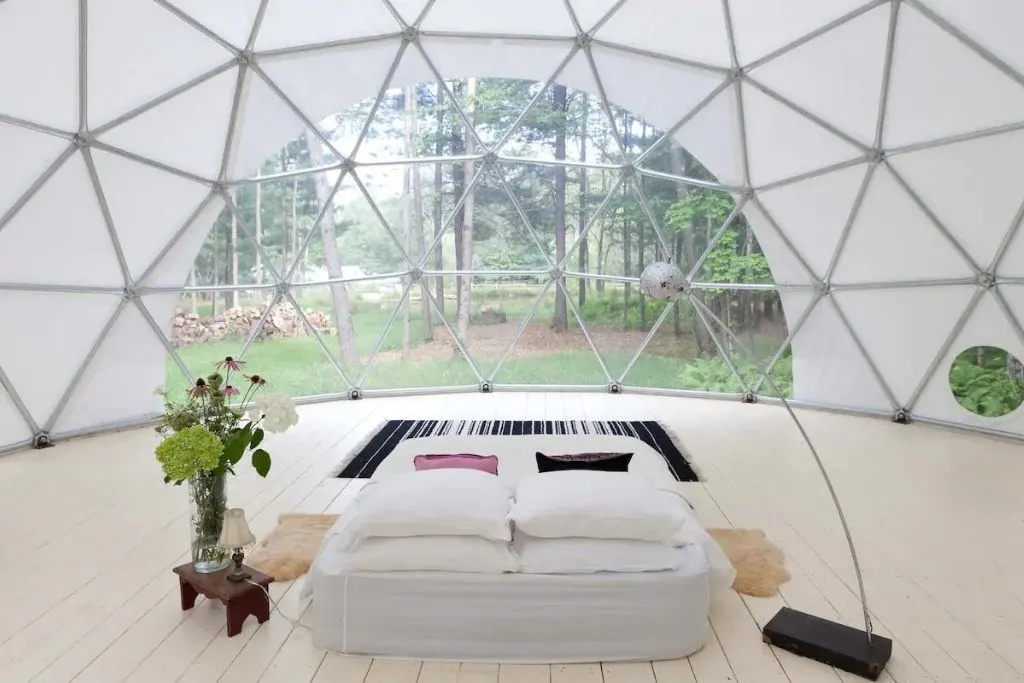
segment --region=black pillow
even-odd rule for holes
[[[536,462],[540,473],[556,471],[573,470],[583,470],[617,472],[627,472],[633,453],[579,453],[575,454],[547,455],[541,452],[536,452]]]

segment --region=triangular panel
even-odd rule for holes
[[[494,0],[488,3],[486,10],[482,12],[477,0],[436,0],[420,26],[424,31],[505,34],[530,34],[574,37],[577,33],[562,0]],[[538,17],[543,17],[543,21],[537,22]]]
[[[739,142],[741,121],[739,116],[737,91],[736,86],[729,86],[691,118],[673,135],[673,139],[690,153],[722,183],[731,186],[740,186],[744,184],[743,150]]]
[[[877,282],[906,282],[970,277],[973,273],[967,262],[909,195],[900,187],[890,171],[883,165],[876,169],[838,259],[832,280],[834,284]]]
[[[153,287],[183,287],[195,262],[196,258],[217,218],[225,208],[224,199],[219,195],[214,195],[181,234],[175,232],[176,238],[169,244],[166,252],[141,284]]]
[[[754,226],[747,221],[745,214],[735,217],[724,230],[719,230],[736,206],[732,197],[721,193],[713,194],[706,190],[699,190],[689,193],[687,200],[697,200],[683,204],[694,213],[687,228],[693,235],[693,239],[701,249],[702,264],[693,277],[696,282],[707,283],[775,284],[768,255],[761,247]],[[790,249],[779,240],[774,246],[776,251]],[[714,225],[715,234],[709,235],[706,226],[710,224]],[[762,231],[771,237],[776,231]]]
[[[121,313],[97,353],[90,362],[64,410],[55,424],[54,431],[58,433],[115,423],[134,418],[144,419],[161,410],[161,400],[151,391],[164,384],[167,361],[167,351],[137,307],[129,304]],[[145,392],[111,391],[111,376],[131,377],[134,383],[149,390]]]
[[[726,21],[721,0],[696,0],[667,3],[662,0],[629,0],[593,35],[596,39],[706,64],[728,67],[731,63]],[[674,26],[674,31],[664,31],[665,26]]]
[[[5,158],[16,159],[17,163],[0,165],[0,217],[5,214],[46,170],[69,146],[69,142],[63,138],[35,132],[21,127],[0,123],[0,150],[3,150]]]
[[[756,201],[745,203],[742,213],[753,230],[757,241],[766,259],[775,283],[787,285],[813,285],[815,277],[793,249],[784,231],[765,214]]]
[[[367,369],[360,388],[365,390],[415,387],[470,386],[478,384],[480,380],[462,349],[466,348],[465,342],[458,334],[454,277],[445,277],[443,319],[440,315],[440,302],[430,290],[434,283],[428,280],[422,287],[412,286],[420,291],[409,300],[410,328],[410,345],[406,347],[404,341],[404,310],[400,307],[384,346]],[[425,295],[430,306],[432,331],[430,341],[423,341],[423,333],[420,300]],[[379,318],[375,327],[379,336],[392,310],[380,307],[388,313]],[[389,300],[397,306],[400,302],[393,291]]]
[[[856,197],[863,183],[868,166],[864,164],[846,168],[799,182],[785,185],[759,193],[757,198],[780,227],[793,246],[804,258],[817,277],[823,278],[833,257],[840,237],[853,209]]]
[[[873,371],[843,323],[832,301],[827,298],[820,301],[812,310],[803,326],[793,339],[793,365],[794,397],[798,400],[819,404],[887,411],[894,408]]]
[[[17,443],[31,438],[32,434],[28,424],[22,416],[13,401],[2,386],[0,386],[0,448],[7,445]]]
[[[544,82],[549,79],[570,54],[571,46],[565,42],[509,39],[498,41],[487,38],[468,38],[424,35],[419,42],[444,79],[473,77],[530,80]]]
[[[623,51],[601,46],[594,46],[593,53],[595,62],[604,82],[605,92],[609,102],[627,109],[664,130],[668,129],[688,114],[717,87],[724,81],[721,75],[701,69],[697,69],[658,59],[627,53]],[[629,73],[629,78],[620,76]]]
[[[410,26],[415,26],[426,8],[432,4],[432,0],[390,0],[391,5],[404,23]]]
[[[401,41],[388,39],[338,47],[297,55],[277,56],[260,60],[260,66],[267,75],[310,121],[319,125],[326,123],[325,118],[344,112],[345,119],[355,123],[351,130],[331,130],[333,139],[341,154],[349,154],[375,98],[399,53]],[[432,79],[431,72],[416,49],[410,45],[404,52],[398,67],[392,77],[394,86],[410,85]],[[335,85],[329,88],[322,87],[326,81]],[[359,107],[358,111],[346,111],[355,105]]]
[[[967,251],[982,270],[989,268],[1003,239],[1024,199],[1024,167],[1019,163],[1024,156],[1024,133],[1016,132],[892,156],[888,161]]]
[[[146,103],[226,63],[233,57],[226,49],[155,2],[124,2],[120,0],[89,0],[88,69],[89,124],[95,127]]]
[[[821,28],[863,5],[863,0],[789,0],[784,3],[767,3],[760,0],[730,0],[729,8],[737,44],[737,53],[741,64],[747,64],[791,43],[808,34]]]
[[[581,50],[568,62],[562,70],[556,82],[568,86],[574,90],[586,93],[596,98],[599,94],[601,89],[594,75],[594,70],[591,66],[585,52]]]
[[[201,177],[215,179],[219,173],[223,155],[237,79],[236,69],[229,69],[122,123],[99,136],[102,141],[125,150]]]
[[[172,0],[172,4],[222,38],[240,48],[246,47],[261,0],[223,0],[213,3],[202,0]]]
[[[833,296],[899,403],[905,407],[930,365],[962,315],[976,290],[973,285],[865,290],[835,292]]]
[[[207,186],[101,150],[94,150],[92,155],[115,229],[131,275],[136,278],[141,276],[211,190]]]
[[[886,147],[905,145],[1016,122],[1024,118],[1024,88],[924,16],[911,5],[900,8],[883,140]]]
[[[1009,430],[1019,433],[1024,432],[1023,411],[1018,410],[996,417],[989,417],[973,412],[959,403],[951,385],[951,374],[956,358],[965,351],[979,347],[989,347],[1007,352],[1019,361],[1024,359],[1024,345],[997,300],[994,292],[986,292],[979,300],[975,309],[930,378],[913,410],[918,415],[956,423],[962,423],[994,429]],[[1010,301],[1011,308],[1019,311],[1022,300],[1016,287],[1004,286],[999,288]],[[959,385],[958,390],[971,389]]]
[[[765,302],[765,315],[770,325],[758,327],[752,340],[743,339],[762,367],[763,376],[755,382],[757,395],[773,397],[794,398],[793,346],[784,342],[792,335],[794,338],[810,316],[813,306],[828,305],[814,290],[779,290],[777,302],[781,311]],[[769,358],[770,341],[784,339]],[[781,330],[778,319],[781,315],[785,320]],[[777,303],[772,298],[770,303]]]
[[[45,311],[46,323],[20,325],[0,337],[0,363],[30,413],[39,425],[45,424],[72,379],[122,300],[116,295],[12,291],[0,298],[0,316],[5,320],[34,320]]]
[[[1024,46],[1019,39],[1017,27],[1024,25],[1024,4],[1002,0],[977,0],[967,3],[956,0],[928,0],[925,4],[943,18],[994,53],[997,57],[1007,62],[1020,73],[1024,73]]]
[[[260,51],[333,42],[360,37],[400,33],[401,26],[381,0],[269,0],[254,47]]]
[[[36,0],[28,2],[5,3],[0,10],[0,63],[6,66],[0,70],[0,113],[71,131],[78,129],[78,70],[79,0]]]
[[[232,151],[228,166],[229,179],[249,178],[258,174],[260,168],[271,156],[285,147],[285,143],[302,137],[309,127],[295,111],[257,74],[249,71],[246,75],[232,142]]]
[[[124,282],[107,226],[104,220],[89,172],[80,154],[66,161],[46,183],[0,231],[0,280],[10,282],[62,285],[124,286]],[[70,213],[68,207],[75,207]]]
[[[755,87],[745,84],[742,91],[748,156],[752,185],[758,186],[793,177],[862,156],[862,152],[850,143]]]
[[[873,145],[876,129],[883,78],[890,10],[889,5],[882,5],[841,25],[753,70],[751,76],[820,118],[867,145]],[[769,18],[774,19],[790,14],[774,6]],[[763,23],[754,35],[763,35]],[[830,3],[812,2],[813,7]],[[765,3],[756,3],[760,7],[765,7]]]

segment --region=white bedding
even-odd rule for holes
[[[708,612],[710,603],[709,568],[702,548],[692,545],[679,551],[684,556],[680,567],[673,571],[571,575],[510,574],[494,575],[439,572],[344,572],[337,568],[335,538],[328,542],[308,578],[314,598],[311,608],[314,641],[316,646],[347,654],[441,660],[552,663],[670,659],[688,656],[700,649],[709,637]]]

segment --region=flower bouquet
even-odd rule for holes
[[[272,461],[269,452],[261,446],[266,432],[284,432],[299,421],[294,403],[289,396],[265,391],[267,381],[259,375],[244,375],[244,392],[229,384],[232,372],[241,373],[244,362],[228,357],[216,364],[216,371],[204,378],[200,378],[187,390],[183,402],[174,401],[162,388],[156,392],[164,399],[165,411],[160,417],[157,432],[165,438],[156,448],[156,457],[164,472],[164,482],[179,485],[187,481],[190,495],[192,530],[192,559],[197,572],[214,572],[228,564],[227,552],[218,546],[226,506],[225,483],[227,474],[236,474],[235,468],[249,452],[253,469],[263,478],[269,473]]]

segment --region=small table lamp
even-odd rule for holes
[[[228,581],[239,582],[251,578],[251,574],[243,570],[242,563],[244,556],[243,549],[253,544],[256,540],[246,521],[244,510],[240,508],[226,509],[221,534],[218,543],[222,548],[234,551],[231,558],[234,563],[234,568],[227,576]]]

